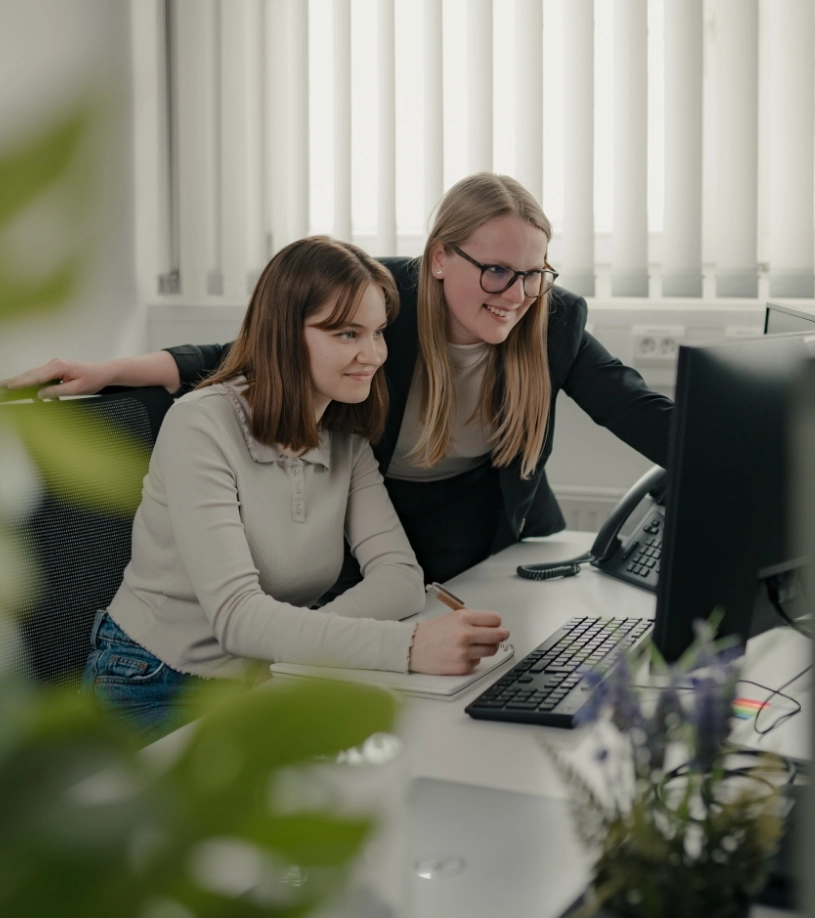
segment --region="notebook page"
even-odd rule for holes
[[[455,676],[440,676],[417,673],[400,673],[383,671],[310,666],[299,664],[277,663],[270,665],[271,674],[321,678],[370,684],[418,695],[432,697],[450,698],[496,669],[513,657],[515,652],[513,644],[503,642],[494,656],[482,659],[470,674]]]

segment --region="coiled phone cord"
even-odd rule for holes
[[[619,544],[618,532],[632,512],[649,493],[656,498],[656,502],[662,503],[661,496],[665,491],[666,471],[658,466],[653,466],[630,488],[602,527],[590,551],[578,557],[564,561],[538,564],[521,565],[516,568],[517,574],[522,578],[540,581],[572,576],[579,573],[581,564],[595,560],[605,560]]]
[[[567,561],[525,565],[521,565],[516,568],[516,572],[521,578],[539,581],[554,579],[560,577],[566,577],[573,576],[579,573],[581,564],[592,561],[594,556],[591,552],[587,552],[582,555]]]

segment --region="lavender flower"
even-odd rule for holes
[[[693,763],[694,768],[706,772],[711,768],[715,760],[720,740],[723,736],[721,709],[718,696],[719,686],[710,678],[696,680],[696,687],[694,695],[693,718],[696,734],[696,753]]]
[[[729,649],[726,641],[714,643],[715,625],[697,624],[695,643],[678,665],[669,666],[652,650],[657,669],[669,680],[656,696],[653,711],[641,707],[628,658],[620,657],[604,675],[596,671],[582,674],[594,691],[581,713],[581,723],[603,719],[594,761],[603,784],[597,791],[555,751],[551,753],[558,769],[571,788],[581,838],[600,849],[593,876],[594,898],[580,915],[589,915],[602,904],[615,913],[630,915],[705,915],[732,918],[762,882],[782,828],[776,799],[757,783],[734,800],[727,794],[726,742],[738,675],[735,665],[723,663],[722,651]],[[678,739],[677,752],[687,747],[692,761],[665,773],[667,750]],[[681,692],[691,689],[688,699]]]
[[[714,628],[706,621],[702,619],[695,619],[692,625],[695,637],[694,648],[695,651],[693,663],[694,667],[699,669],[706,668],[714,663],[716,654],[714,642],[715,632]]]
[[[659,770],[663,769],[667,747],[670,741],[684,721],[684,710],[676,687],[672,682],[660,691],[655,709],[651,718],[646,721],[646,741],[651,754],[651,763],[652,767]]]
[[[626,655],[620,655],[615,662],[610,670],[607,682],[608,686],[608,705],[611,711],[612,721],[621,732],[641,727],[643,719],[640,707],[638,694],[632,684],[632,676]]]
[[[694,768],[705,772],[711,769],[729,732],[729,726],[735,689],[735,681],[726,667],[718,667],[713,675],[694,680],[695,686],[693,711],[691,716],[696,736],[696,754],[692,763]]]
[[[591,688],[591,693],[589,699],[575,715],[575,721],[578,726],[590,724],[597,721],[601,713],[605,709],[608,699],[608,686],[601,673],[595,670],[588,670],[581,674],[582,678]]]

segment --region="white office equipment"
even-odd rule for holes
[[[413,878],[412,898],[413,914],[422,918],[493,918],[500,915],[534,918],[556,918],[582,893],[589,876],[589,858],[575,836],[568,803],[564,800],[418,777],[412,784],[410,803],[412,828],[411,845]]]

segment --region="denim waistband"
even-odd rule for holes
[[[135,641],[131,639],[109,615],[107,610],[100,610],[96,613],[90,637],[91,646],[96,647],[100,635],[103,639],[114,640],[135,646],[141,646]]]

